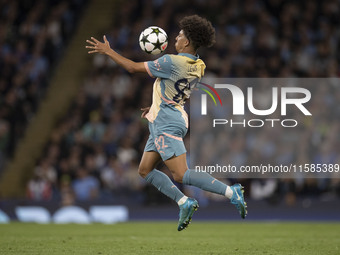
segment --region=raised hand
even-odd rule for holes
[[[91,40],[87,40],[85,41],[89,44],[91,44],[86,46],[87,49],[91,49],[87,52],[90,54],[97,53],[104,54],[108,54],[111,49],[110,45],[105,35],[103,37],[104,42],[103,43],[97,40],[96,38],[92,37],[91,36]]]
[[[97,38],[91,37],[91,40],[87,40],[85,41],[89,44],[84,47],[90,50],[87,52],[90,54],[96,53],[105,54],[109,56],[112,60],[125,69],[130,73],[134,73],[138,72],[143,73],[147,73],[147,71],[145,67],[144,62],[135,62],[129,59],[122,56],[112,49],[105,35],[103,37],[104,42],[101,42],[96,39]]]

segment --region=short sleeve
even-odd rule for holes
[[[163,55],[163,56],[153,61],[144,62],[145,67],[148,73],[151,77],[155,77],[164,78],[166,79],[170,77],[171,73],[172,64],[171,57],[168,55]]]

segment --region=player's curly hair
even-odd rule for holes
[[[191,15],[193,16],[188,16],[183,18],[179,23],[179,26],[181,30],[183,30],[184,34],[189,40],[190,42],[193,46],[196,51],[200,46],[207,47],[211,47],[215,42],[215,30],[212,25],[210,21],[197,15]]]

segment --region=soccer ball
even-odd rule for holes
[[[155,26],[151,26],[147,28],[140,34],[139,41],[139,43],[142,50],[149,54],[153,54],[154,55],[159,54],[164,51],[167,47],[168,43],[168,38],[166,33],[162,28]]]

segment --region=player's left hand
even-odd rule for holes
[[[105,35],[103,37],[104,42],[103,43],[97,40],[96,38],[92,37],[91,36],[91,40],[87,40],[85,41],[91,45],[87,45],[86,48],[90,49],[92,49],[87,52],[90,54],[94,53],[107,54],[111,49],[110,45]]]
[[[149,112],[150,108],[151,107],[147,107],[145,108],[141,108],[142,112],[143,111],[141,115],[141,118],[147,118],[145,117],[148,112]]]

